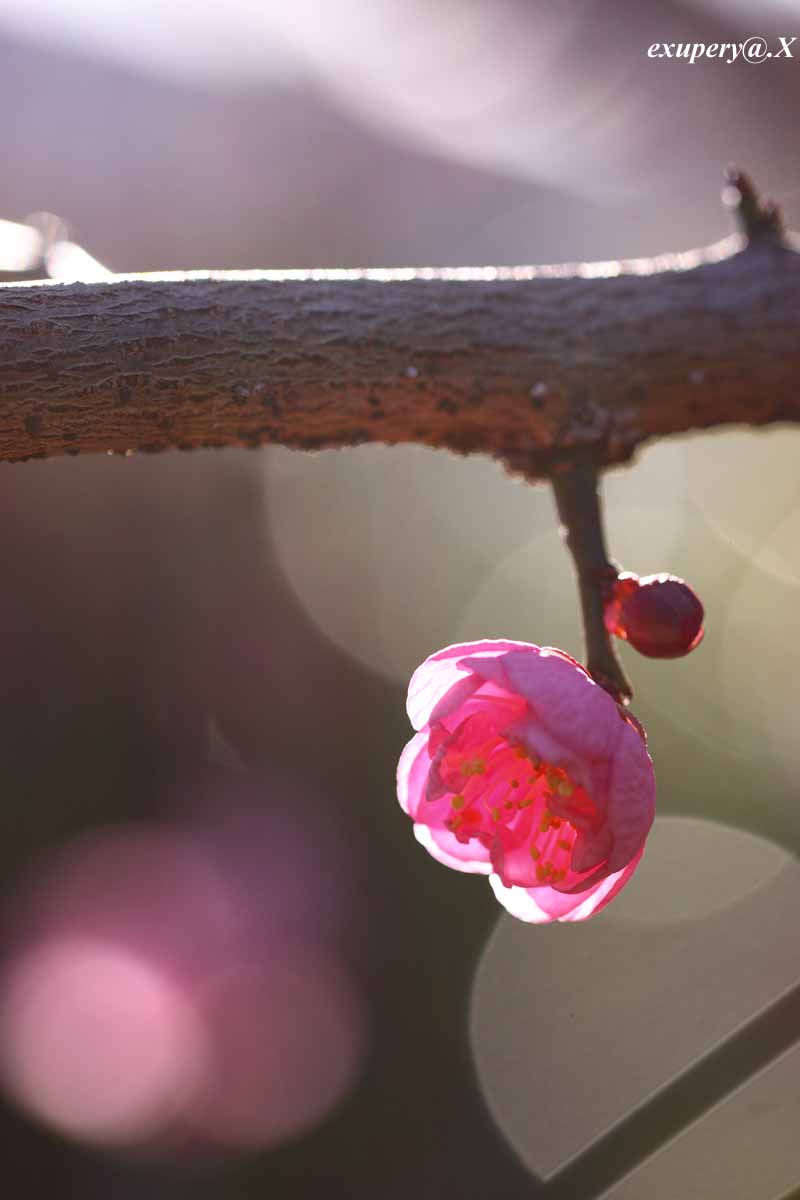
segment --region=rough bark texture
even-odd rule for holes
[[[0,461],[73,453],[273,443],[308,449],[366,442],[413,442],[496,455],[533,478],[550,473],[578,447],[590,447],[599,465],[623,461],[648,438],[722,424],[797,421],[800,415],[800,253],[777,233],[750,242],[735,237],[704,251],[641,262],[570,267],[387,272],[233,273],[119,278],[106,284],[0,286]]]

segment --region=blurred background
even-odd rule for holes
[[[500,915],[485,881],[444,871],[418,847],[393,795],[396,758],[410,733],[403,706],[408,675],[427,654],[452,641],[505,636],[581,651],[576,596],[548,494],[510,479],[497,464],[409,446],[307,454],[265,449],[57,460],[2,467],[1,716],[0,1178],[4,1195],[236,1200],[247,1197],[585,1197],[779,1200],[800,1181],[799,937],[793,918],[800,900],[797,714],[800,491],[795,430],[733,431],[660,443],[606,479],[611,550],[629,571],[684,574],[707,605],[706,641],[688,660],[655,664],[624,652],[658,772],[660,816],[639,874],[610,909],[585,926],[528,927]],[[797,63],[649,60],[653,41],[718,42],[800,33],[800,3],[678,2],[512,0],[172,0],[0,0],[0,269],[4,281],[159,269],[497,264],[641,256],[710,242],[730,231],[719,197],[722,169],[734,159],[800,224],[800,165],[796,157]]]

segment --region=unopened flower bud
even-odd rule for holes
[[[659,658],[671,658],[686,655],[699,644],[703,636],[704,609],[696,594],[684,580],[666,573],[639,578],[634,575],[624,574],[619,577],[610,594],[605,609],[605,621],[608,631],[627,641],[643,655]]]

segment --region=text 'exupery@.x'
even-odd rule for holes
[[[759,36],[752,36],[741,42],[713,43],[655,43],[649,46],[647,53],[648,58],[675,58],[693,64],[700,59],[717,59],[730,65],[739,59],[749,63],[759,63],[772,59],[793,59],[792,45],[797,41],[797,36],[785,37],[778,37],[771,47],[767,39]]]

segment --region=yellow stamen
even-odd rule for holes
[[[571,844],[569,840],[564,838],[557,839],[557,846],[566,851],[569,851],[571,848]]]
[[[529,852],[531,857],[534,861],[538,861],[540,857],[540,853],[535,845],[531,845]]]
[[[574,786],[567,778],[558,783],[557,790],[558,794],[564,797],[570,797],[574,792]]]
[[[462,794],[454,795],[451,800],[451,804],[454,809],[459,810],[463,808],[466,802],[465,796]]]

